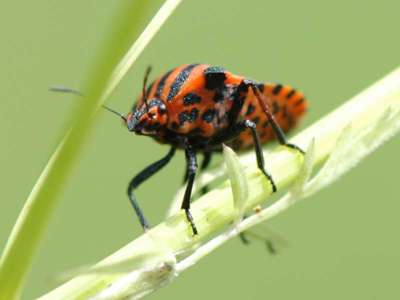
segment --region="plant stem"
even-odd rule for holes
[[[217,188],[206,194],[192,205],[192,214],[200,234],[199,236],[192,236],[192,232],[182,212],[178,213],[152,229],[102,261],[96,266],[86,271],[83,276],[78,276],[39,299],[45,300],[56,299],[83,299],[97,295],[108,287],[118,283],[123,280],[128,272],[137,271],[142,267],[147,268],[152,264],[156,273],[160,270],[158,266],[171,262],[171,257],[188,257],[190,253],[209,237],[216,234],[225,228],[238,216],[234,206],[229,180]],[[315,139],[313,160],[315,165],[319,165],[327,159],[331,153],[335,151],[335,145],[344,128],[350,124],[355,132],[360,132],[368,128],[373,120],[377,120],[389,107],[396,111],[400,111],[400,69],[398,69],[341,106],[294,137],[291,141],[304,149],[308,146],[311,140]],[[279,189],[290,186],[296,179],[303,166],[303,158],[298,152],[289,150],[284,147],[278,147],[274,151],[265,154],[268,159],[268,167]],[[264,202],[271,195],[271,187],[269,183],[256,167],[254,153],[248,153],[240,157],[241,164],[247,167],[245,173],[250,193],[246,205],[247,211]],[[163,285],[158,281],[151,285],[148,277],[136,277],[135,281],[130,283],[132,288],[129,293],[125,291],[117,297],[138,296],[134,299],[139,299],[143,290],[136,287],[145,286],[151,286],[151,292]],[[276,215],[290,206],[284,202],[282,206],[277,206],[269,211],[270,216]],[[125,272],[117,274],[110,271],[105,273],[108,265],[111,269],[118,265],[125,265]],[[176,272],[175,268],[185,261],[177,259],[178,263],[174,265],[171,272]],[[181,264],[181,269],[189,266],[194,262],[186,261],[186,264]],[[211,250],[218,245],[218,241],[210,245]],[[166,275],[165,280],[169,282],[170,277]],[[242,222],[245,229],[246,220]]]

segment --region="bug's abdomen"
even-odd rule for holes
[[[302,93],[286,85],[267,83],[258,85],[267,100],[269,107],[277,122],[284,132],[286,132],[295,127],[298,122],[304,114],[307,108],[307,103]],[[261,142],[265,143],[275,138],[273,131],[267,117],[260,106],[257,99],[250,89],[240,114],[241,119],[249,119],[256,123]],[[250,131],[246,131],[242,133],[232,142],[232,146],[237,150],[245,149],[253,145],[253,139]]]

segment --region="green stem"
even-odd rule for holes
[[[151,265],[155,266],[155,272],[160,270],[160,265],[173,265],[173,257],[187,256],[204,241],[222,230],[236,218],[237,214],[233,201],[230,184],[228,180],[221,185],[205,195],[193,204],[192,213],[200,234],[194,237],[182,211],[163,222],[102,261],[98,265],[87,270],[86,274],[75,278],[40,298],[44,300],[57,299],[83,299],[87,297],[96,295],[108,287],[125,278],[128,271],[138,270],[142,267],[147,268]],[[355,133],[369,128],[371,122],[380,117],[389,107],[396,111],[400,110],[400,68],[386,77],[344,104],[296,136],[290,141],[306,149],[312,139],[315,139],[313,160],[315,165],[321,164],[335,149],[335,145],[343,130],[350,122]],[[268,154],[268,167],[279,189],[287,188],[295,181],[303,165],[303,157],[296,152],[283,147],[279,147]],[[254,206],[264,203],[271,193],[271,188],[269,183],[256,167],[254,153],[250,153],[240,156],[241,165],[249,166],[245,169],[249,192],[246,208],[251,210]],[[161,286],[159,279],[152,285],[148,277],[137,277],[128,291],[121,291],[120,297],[126,297],[143,293],[142,286],[150,286],[152,292]],[[125,264],[125,273],[116,274],[110,271],[116,266]],[[165,283],[170,281],[171,276],[165,276]],[[276,213],[284,210],[279,208]]]

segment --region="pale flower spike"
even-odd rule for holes
[[[236,222],[240,222],[243,217],[246,207],[246,201],[248,197],[249,191],[248,182],[244,172],[244,169],[240,162],[238,157],[232,149],[225,145],[223,145],[223,155],[228,175],[231,185],[232,192],[234,205],[236,212],[237,218]]]
[[[393,111],[390,107],[378,118],[371,122],[370,126],[364,130],[357,133],[353,130],[351,124],[344,128],[337,142],[335,149],[331,154],[326,162],[318,173],[306,186],[305,191],[307,197],[315,193],[325,187],[331,184],[352,168],[362,161],[362,159],[375,150],[387,140],[400,132],[400,109]]]

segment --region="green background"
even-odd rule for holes
[[[221,65],[232,71],[255,79],[289,83],[305,92],[310,101],[310,110],[301,127],[307,126],[399,65],[400,42],[398,36],[399,1],[238,1],[186,0],[177,10],[148,47],[107,103],[118,110],[127,112],[140,90],[144,67],[152,63],[157,74],[184,63],[202,62]],[[152,295],[148,299],[220,299],[399,299],[400,260],[398,175],[400,142],[398,138],[391,141],[332,186],[270,221],[270,226],[288,241],[288,246],[280,247],[279,255],[271,256],[260,242],[245,247],[237,240],[231,241],[182,275],[171,285]],[[110,26],[118,1],[48,1],[3,2],[0,17],[0,245],[2,249],[23,204],[68,123],[67,115],[80,102],[72,97],[48,93],[47,87],[56,83],[78,88],[84,80],[93,58]],[[110,114],[101,112],[95,127],[69,180],[27,282],[23,299],[31,299],[58,285],[55,278],[60,272],[98,261],[142,233],[125,196],[126,183],[134,174],[166,152],[168,147],[158,145],[148,138],[133,136]],[[148,217],[153,224],[160,222],[171,198],[181,182],[184,164],[180,152],[167,168],[141,187],[137,194]],[[152,1],[152,8],[142,20],[143,27],[162,1]]]

